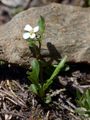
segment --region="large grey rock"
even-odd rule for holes
[[[22,38],[23,30],[23,29],[26,24],[30,24],[33,26],[35,26],[41,14],[45,18],[46,22],[46,27],[45,38],[43,41],[42,46],[42,50],[41,52],[43,56],[48,56],[49,58],[48,54],[53,57],[56,58],[67,55],[68,57],[68,61],[82,62],[86,62],[90,63],[90,9],[87,9],[78,7],[68,6],[57,4],[50,4],[52,5],[44,6],[45,7],[32,8],[26,11],[21,13],[16,16],[8,23],[0,28],[0,59],[8,62],[11,63],[19,64],[24,65],[28,65],[32,58],[31,56],[31,52],[29,50],[28,43]]]

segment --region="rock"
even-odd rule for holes
[[[65,4],[76,6],[85,6],[86,2],[85,0],[31,0],[30,6],[32,7],[33,6],[39,6],[46,5],[53,2]]]
[[[29,24],[33,26],[36,26],[36,24],[39,19],[40,15],[41,15],[45,18],[46,22],[46,27],[45,38],[42,43],[42,48],[41,52],[43,57],[45,57],[49,58],[49,56],[53,57],[53,59],[57,59],[66,55],[67,55],[68,58],[67,61],[83,62],[87,62],[90,63],[90,26],[90,13],[89,15],[90,9],[88,9],[77,7],[62,5],[53,3],[53,4],[48,5],[43,7],[33,8],[30,9],[17,15],[8,23],[0,28],[0,59],[8,62],[11,63],[22,65],[29,65],[30,62],[33,57],[31,57],[32,55],[29,49],[27,41],[25,41],[22,37],[24,25]]]
[[[0,0],[2,3],[8,6],[13,7],[24,6],[24,7],[28,5],[26,4],[28,4],[30,0]]]

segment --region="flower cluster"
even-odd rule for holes
[[[28,24],[24,27],[24,31],[25,31],[23,34],[23,38],[26,39],[30,39],[28,38],[32,39],[35,39],[36,38],[36,34],[39,30],[39,26],[37,26],[33,28]]]

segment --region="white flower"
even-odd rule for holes
[[[33,28],[28,24],[24,27],[25,32],[23,34],[23,38],[26,39],[30,38],[33,39],[36,37],[36,32],[40,31],[39,30],[39,26],[37,26]]]

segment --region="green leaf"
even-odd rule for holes
[[[66,55],[60,62],[57,66],[56,68],[49,79],[45,82],[47,83],[44,83],[43,88],[44,92],[47,88],[48,89],[49,86],[53,83],[53,79],[55,79],[55,78],[62,69],[64,67],[67,57]]]
[[[87,110],[83,107],[79,107],[78,109],[77,107],[75,111],[77,111],[75,112],[82,115],[86,113]]]
[[[31,63],[32,70],[29,74],[28,78],[32,83],[37,85],[39,81],[39,76],[40,68],[38,60],[34,59]]]
[[[34,47],[35,45],[35,41],[30,39],[29,41],[29,45],[30,47]]]
[[[51,96],[46,96],[45,101],[46,104],[48,104],[52,101]]]
[[[40,21],[39,19],[38,24],[40,28],[40,33],[43,34],[45,30],[45,21],[43,17],[41,15],[40,17]]]
[[[36,85],[35,84],[31,84],[29,88],[29,90],[36,94],[38,94],[38,90]]]
[[[45,91],[44,93],[42,84],[39,84],[38,87],[38,93],[39,97],[41,97],[43,99],[45,95]]]
[[[87,104],[87,109],[90,109],[90,90],[88,88],[86,91],[86,97],[85,97]]]
[[[88,0],[88,4],[90,7],[90,0]]]
[[[0,61],[0,65],[6,64],[5,63],[5,62],[1,60]]]
[[[80,99],[82,94],[78,89],[76,92],[77,99]]]
[[[83,94],[79,95],[81,93],[77,94],[77,99],[78,97],[77,104],[81,107],[79,108],[84,108],[82,109],[87,111],[83,111],[81,109],[81,111],[78,109],[80,111],[77,111],[81,114],[82,111],[82,114],[85,114],[83,115],[88,116],[89,115],[90,117],[90,89],[86,89],[88,90],[85,90]]]

